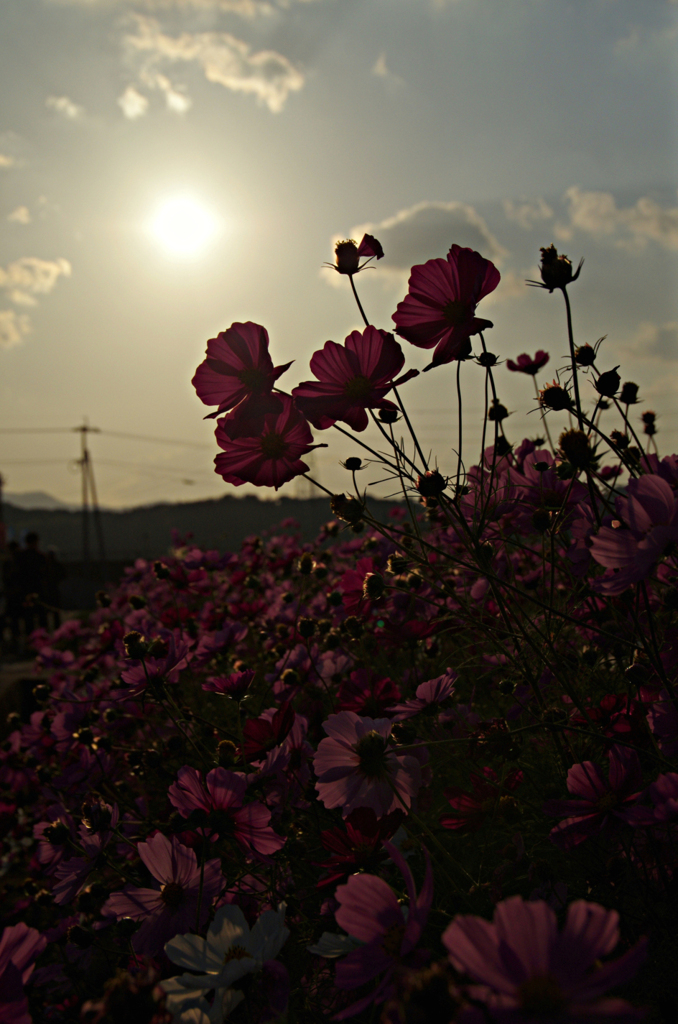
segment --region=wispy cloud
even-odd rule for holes
[[[129,85],[117,101],[125,117],[131,120],[135,120],[143,116],[147,113],[149,102],[148,98],[138,91],[133,85]]]
[[[0,287],[6,294],[10,301],[23,306],[33,306],[37,304],[35,296],[49,294],[54,288],[60,276],[71,277],[71,265],[66,259],[46,260],[35,257],[24,257],[11,263],[5,268],[0,267]]]
[[[619,246],[626,247],[644,248],[650,240],[669,250],[678,250],[678,207],[664,207],[650,197],[640,197],[632,207],[619,208],[612,193],[582,190],[577,186],[572,186],[565,194],[569,209],[569,231],[576,229],[595,235],[614,239]],[[561,237],[567,237],[567,231],[561,231]]]
[[[160,64],[195,63],[201,67],[206,79],[233,91],[252,95],[275,114],[281,111],[290,93],[302,89],[305,77],[286,57],[272,50],[253,52],[248,44],[225,32],[183,33],[177,37],[164,34],[155,18],[134,15],[135,31],[126,35],[124,41],[128,53],[140,55],[143,61],[140,76],[141,81],[165,92],[168,105],[176,111],[180,104],[189,102],[184,93],[178,90],[159,70]]]
[[[398,213],[378,223],[370,223],[353,228],[351,233],[358,241],[364,231],[376,234],[385,249],[385,259],[378,265],[380,270],[408,271],[414,263],[420,263],[437,256],[445,256],[451,245],[455,243],[475,249],[499,264],[508,256],[507,251],[490,231],[485,221],[473,206],[461,202],[423,201]]]
[[[25,335],[29,333],[31,329],[30,318],[25,314],[18,314],[14,309],[8,309],[4,310],[0,310],[0,348],[10,348],[20,343]]]
[[[553,211],[543,199],[540,197],[535,199],[518,201],[504,200],[503,205],[504,212],[507,218],[526,230],[531,230],[535,224],[553,217]]]
[[[19,206],[9,214],[6,219],[10,222],[26,225],[32,223],[32,218],[29,209],[25,206]]]
[[[639,326],[630,343],[624,346],[624,352],[638,358],[641,353],[643,359],[653,357],[665,360],[678,360],[678,321],[670,321],[659,323],[644,320]]]
[[[99,7],[142,8],[147,11],[173,10],[190,12],[204,10],[219,11],[235,14],[248,19],[273,13],[277,9],[290,7],[290,0],[47,0],[52,4],[64,6]]]
[[[372,74],[388,83],[390,87],[399,86],[404,85],[404,79],[392,72],[388,66],[385,52],[382,52],[377,59],[372,69]]]
[[[66,96],[48,96],[46,100],[46,106],[54,111],[61,116],[68,120],[74,121],[82,118],[85,112],[85,108],[76,103]]]
[[[9,168],[14,166],[16,162],[15,158],[6,154],[0,153],[0,168]]]

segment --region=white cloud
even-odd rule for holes
[[[26,206],[19,206],[7,216],[7,220],[14,223],[24,224],[25,225],[31,223],[32,220],[30,212]]]
[[[536,222],[550,219],[553,215],[553,211],[543,199],[540,197],[533,200],[523,200],[516,202],[509,200],[504,200],[503,204],[504,212],[507,218],[526,230],[530,230]]]
[[[166,89],[158,79],[158,65],[163,63],[194,62],[201,67],[207,80],[223,86],[229,90],[251,94],[274,113],[281,112],[290,92],[301,90],[305,78],[286,57],[270,49],[252,53],[248,44],[225,32],[183,33],[175,37],[164,34],[156,20],[135,14],[134,21],[137,30],[124,38],[128,53],[142,55],[144,62],[141,72],[141,81],[151,81],[165,92],[168,104],[174,110],[190,101],[169,82]]]
[[[0,289],[4,290],[11,302],[21,305],[33,306],[37,304],[35,296],[49,294],[54,288],[59,276],[71,276],[71,264],[65,259],[61,258],[51,261],[33,257],[24,257],[11,263],[5,268],[0,267]]]
[[[290,6],[289,0],[277,0],[277,4],[271,0],[48,0],[50,2],[64,6],[68,5],[86,7],[126,7],[143,8],[150,11],[172,9],[182,11],[217,10],[238,15],[244,18],[252,18],[273,13],[276,9]]]
[[[359,241],[363,233],[368,232],[376,236],[384,247],[385,257],[377,269],[407,271],[416,263],[422,263],[429,259],[446,255],[451,245],[455,243],[475,249],[496,263],[501,263],[509,254],[489,230],[485,221],[472,206],[458,201],[444,202],[423,201],[378,223],[365,224],[352,229],[351,236]]]
[[[141,75],[144,84],[149,88],[159,90],[164,94],[167,108],[175,113],[182,114],[186,113],[192,105],[190,98],[179,88],[175,87],[168,77],[154,69],[148,67],[143,69]]]
[[[0,348],[10,348],[20,343],[22,339],[31,329],[30,320],[26,314],[17,314],[16,310],[8,309],[6,310],[0,310]]]
[[[639,326],[629,345],[624,346],[624,353],[637,358],[644,359],[655,357],[665,360],[673,360],[678,359],[678,321],[659,323],[644,321]]]
[[[85,113],[84,107],[74,102],[68,96],[49,96],[46,100],[46,106],[54,111],[68,120],[79,120]]]
[[[669,250],[678,250],[678,207],[664,207],[649,197],[640,197],[633,207],[619,208],[612,194],[604,192],[584,191],[574,186],[567,190],[565,197],[569,204],[570,227],[596,235],[610,237],[617,236],[617,244],[624,247],[644,248],[648,241],[653,241]]]
[[[122,110],[125,117],[131,120],[135,120],[145,115],[147,111],[149,104],[148,98],[138,91],[133,85],[129,85],[117,101]]]
[[[372,74],[377,77],[381,78],[391,86],[399,86],[404,84],[404,80],[399,76],[393,73],[387,65],[386,56],[385,52],[382,52],[377,59],[372,69]]]
[[[16,161],[15,161],[14,157],[4,154],[0,153],[0,168],[9,168],[15,165]]]

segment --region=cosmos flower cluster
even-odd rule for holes
[[[310,360],[314,378],[285,393],[276,385],[289,364],[273,365],[265,328],[238,322],[211,340],[193,381],[201,401],[216,408],[217,471],[226,481],[278,487],[302,472],[316,432],[341,424],[364,439],[369,422],[382,430],[374,462],[402,487],[386,521],[375,518],[368,487],[330,496],[327,523],[314,540],[302,540],[295,520],[245,541],[238,552],[205,551],[178,535],[162,561],[136,560],[119,584],[99,593],[97,610],[31,637],[37,654],[32,706],[10,713],[0,754],[0,1022],[204,1024],[349,1020],[387,1024],[562,1024],[677,1019],[675,899],[678,876],[678,456],[658,454],[654,414],[633,415],[639,388],[598,365],[598,347],[571,344],[571,360],[550,384],[536,384],[549,353],[521,354],[506,367],[533,379],[543,435],[511,443],[498,387],[503,369],[484,341],[491,322],[476,317],[476,305],[498,285],[499,271],[479,254],[453,244],[447,256],[412,269],[409,292],[393,316],[399,338],[434,352],[428,369],[483,374],[488,396],[481,451],[474,465],[448,478],[422,452],[413,430],[407,450],[386,427],[399,417],[412,429],[399,388],[415,375],[394,335],[367,324],[340,344],[329,340]],[[384,253],[376,238],[339,242],[335,270],[350,279]],[[565,294],[580,272],[551,247],[544,250],[540,288]],[[343,462],[354,483],[364,463],[352,454]]]

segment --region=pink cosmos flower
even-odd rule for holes
[[[204,786],[199,770],[186,765],[178,771],[177,782],[170,785],[168,795],[173,806],[185,817],[203,811],[204,821],[196,822],[201,829],[227,836],[232,835],[246,855],[254,851],[263,855],[272,855],[284,845],[285,839],[277,835],[270,826],[271,813],[260,801],[243,804],[248,782],[243,776],[218,767],[209,772]]]
[[[237,701],[243,699],[247,693],[255,674],[254,670],[248,670],[241,672],[235,672],[228,676],[213,676],[207,677],[206,681],[201,684],[203,690],[218,693]]]
[[[323,349],[313,355],[309,366],[319,381],[304,382],[292,390],[296,406],[317,429],[329,428],[339,419],[357,431],[363,431],[369,423],[366,409],[375,408],[397,410],[395,404],[383,397],[390,389],[418,375],[418,371],[412,369],[396,380],[394,379],[404,366],[404,355],[400,346],[391,334],[368,325],[363,332],[355,330],[345,339],[345,347],[328,340]]]
[[[450,698],[454,691],[454,684],[458,675],[449,667],[444,674],[434,679],[421,683],[417,688],[415,698],[393,706],[388,710],[395,713],[392,720],[399,723],[420,713],[437,714],[440,710],[442,704]]]
[[[337,695],[337,703],[339,710],[350,710],[362,715],[370,716],[386,714],[390,704],[401,696],[400,692],[397,687],[389,677],[380,677],[372,669],[360,668],[352,671],[348,679],[342,682]]]
[[[176,643],[173,635],[169,634],[167,641],[167,654],[162,657],[146,657],[143,663],[137,660],[132,662],[130,667],[121,673],[121,678],[128,688],[121,699],[128,699],[142,694],[150,684],[151,688],[156,684],[162,685],[166,683],[175,684],[179,682],[180,672],[188,664],[189,647],[185,642]]]
[[[329,717],[322,725],[329,737],[320,742],[314,760],[314,769],[318,779],[316,786],[320,799],[327,808],[341,807],[344,818],[358,807],[371,807],[380,818],[397,809],[409,808],[421,785],[421,768],[419,760],[411,754],[399,753],[391,744],[391,720],[361,717],[351,711],[343,711]]]
[[[276,489],[296,476],[308,471],[308,466],[300,458],[317,447],[326,447],[326,444],[312,444],[313,439],[307,421],[297,409],[289,396],[281,395],[282,411],[278,413],[268,413],[258,418],[256,423],[237,409],[218,421],[216,432],[217,443],[224,451],[215,457],[215,470],[224,480],[237,486],[247,482],[260,486],[272,486]]]
[[[510,772],[503,783],[499,783],[496,772],[488,767],[484,767],[481,775],[470,773],[472,793],[458,787],[449,787],[445,789],[445,796],[455,813],[451,815],[447,814],[440,817],[441,826],[448,829],[472,832],[479,830],[487,817],[500,817],[502,809],[502,799],[517,788],[523,781],[523,772],[519,770]]]
[[[513,372],[521,372],[529,375],[534,376],[549,362],[549,354],[542,350],[538,350],[533,358],[524,353],[519,356],[515,362],[511,359],[507,360],[507,368]]]
[[[609,750],[609,781],[605,780],[599,765],[589,761],[574,765],[568,770],[567,783],[568,791],[578,799],[566,800],[547,800],[543,808],[545,814],[566,818],[549,833],[552,841],[566,851],[593,835],[614,824],[615,820],[629,821],[628,809],[638,801],[642,784],[642,772],[637,753],[627,747],[615,746]]]
[[[619,518],[610,525],[603,526],[590,542],[590,549],[593,559],[610,570],[601,578],[590,583],[594,590],[609,595],[621,594],[628,586],[647,578],[660,556],[670,552],[678,537],[678,499],[667,481],[658,475],[647,474],[637,479],[631,479],[628,484],[626,497],[616,499],[616,508]]]
[[[431,363],[426,369],[464,357],[470,350],[468,338],[489,327],[493,323],[474,317],[477,303],[496,288],[500,279],[500,273],[493,264],[469,248],[462,248],[456,244],[451,247],[446,260],[439,258],[413,267],[409,281],[409,292],[392,317],[396,325],[396,333],[418,347],[428,349],[437,346]]]
[[[480,917],[460,915],[449,925],[442,937],[454,969],[467,973],[477,984],[470,986],[470,996],[484,1002],[495,1024],[525,1024],[538,1020],[555,1024],[579,1024],[583,1021],[608,1020],[617,1024],[628,1024],[644,1015],[622,999],[601,999],[605,992],[629,979],[645,959],[647,942],[643,939],[616,961],[595,967],[597,960],[612,953],[619,940],[619,914],[580,899],[569,906],[565,926],[559,934],[555,912],[542,900],[526,902],[518,895],[497,904],[492,924]],[[484,1022],[485,1016],[478,1012],[473,1021]]]
[[[33,972],[35,961],[47,944],[46,936],[22,922],[5,928],[0,939],[0,1024],[31,1024],[32,1020],[23,988]]]
[[[121,891],[112,893],[102,908],[102,915],[113,915],[118,919],[126,917],[144,921],[131,940],[134,950],[142,955],[153,956],[176,934],[186,932],[195,927],[200,887],[200,871],[194,851],[180,843],[176,837],[168,838],[158,833],[146,841],[138,844],[137,848],[140,858],[156,880],[161,883],[159,889],[141,888],[127,884]],[[219,859],[207,860],[204,867],[200,919],[202,928],[207,920],[211,903],[224,886]]]
[[[395,972],[410,955],[417,945],[427,921],[433,898],[433,876],[428,852],[424,849],[426,860],[426,873],[421,892],[417,895],[412,874],[402,854],[392,843],[384,841],[383,847],[404,877],[409,897],[409,907],[407,918],[391,887],[378,876],[366,874],[353,874],[346,884],[337,888],[336,898],[340,905],[334,916],[339,926],[364,945],[348,954],[336,967],[335,982],[337,988],[346,990],[355,989],[381,974],[382,978],[374,992],[336,1015],[335,1019],[342,1020],[354,1015],[373,1003],[382,1002],[390,993]]]
[[[252,322],[236,323],[207,342],[206,358],[198,367],[192,381],[199,398],[205,405],[217,405],[218,409],[206,418],[212,418],[233,408],[243,401],[256,397],[258,406],[266,407],[266,411],[276,411],[279,407],[279,400],[271,394],[275,381],[289,368],[291,362],[274,368],[268,349],[269,343],[268,333],[265,328]]]
[[[368,871],[376,869],[389,857],[383,847],[384,841],[391,838],[406,817],[402,811],[396,811],[378,820],[373,810],[363,807],[355,810],[344,821],[344,829],[336,828],[324,831],[319,835],[324,848],[332,853],[330,860],[315,865],[326,869],[330,872],[317,883],[318,888],[345,880],[348,875],[352,875],[359,871]]]

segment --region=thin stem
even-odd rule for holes
[[[357,293],[353,279],[353,275],[349,275],[350,282],[356,302],[364,322],[366,326],[370,326],[369,320],[367,318]]]
[[[463,427],[462,400],[460,380],[461,360],[457,360],[457,365],[456,382],[458,402],[458,456],[456,480],[456,491],[459,492],[462,458],[462,433]]]
[[[573,381],[578,422],[581,431],[583,420],[577,372],[577,365],[575,357],[575,351],[570,303],[566,288],[562,286],[561,290],[564,298],[566,309],[568,336],[573,377]]]

